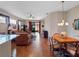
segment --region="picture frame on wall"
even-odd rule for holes
[[[73,25],[75,30],[79,30],[79,19],[74,19],[74,21]]]

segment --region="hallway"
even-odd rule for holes
[[[41,38],[40,39],[40,34],[37,32],[32,34],[36,35],[34,36],[35,38],[31,40],[33,40],[31,44],[28,46],[17,46],[14,44],[12,44],[12,48],[14,46],[12,54],[13,58],[14,56],[21,57],[50,57],[52,53],[50,51],[49,47],[49,43],[47,39]]]

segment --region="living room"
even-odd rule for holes
[[[79,1],[47,1],[0,1],[0,33],[0,47],[1,45],[0,52],[1,50],[0,57],[79,57],[79,25]],[[56,47],[54,50],[54,46]],[[68,53],[67,51],[68,48]],[[55,53],[54,51],[55,49]],[[72,50],[69,50],[70,49]]]

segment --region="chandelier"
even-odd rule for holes
[[[31,12],[27,12],[27,19],[34,19],[35,17]]]
[[[65,21],[64,16],[64,1],[60,2],[62,3],[62,19],[60,23],[58,23],[58,26],[65,26],[69,25],[68,22]]]

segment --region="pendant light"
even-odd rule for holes
[[[64,1],[61,1],[62,5],[62,19],[60,23],[58,23],[58,26],[65,26],[69,25],[68,22],[65,21],[64,16],[65,16],[64,13]]]

